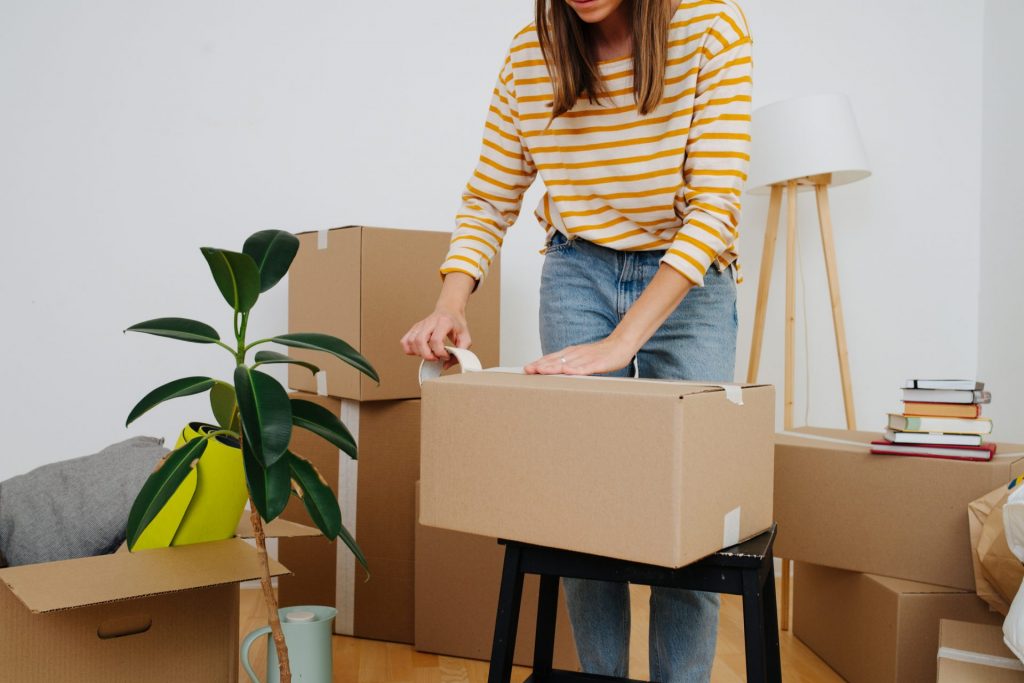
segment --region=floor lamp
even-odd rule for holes
[[[753,145],[748,187],[753,194],[771,192],[760,270],[752,340],[746,382],[755,384],[758,375],[767,306],[783,199],[787,206],[785,275],[786,279],[784,389],[784,429],[793,429],[795,286],[795,255],[797,196],[800,191],[813,191],[815,195],[831,304],[847,428],[856,429],[852,389],[829,203],[829,188],[863,179],[870,175],[865,153],[851,105],[844,95],[814,95],[788,100],[763,107],[754,112],[752,124]],[[788,630],[790,611],[790,561],[783,559],[781,577],[782,630]]]

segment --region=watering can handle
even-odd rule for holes
[[[269,626],[264,626],[248,634],[243,640],[240,647],[241,662],[252,683],[260,683],[260,682],[249,661],[249,651],[253,643],[259,638],[270,634],[271,630]]]

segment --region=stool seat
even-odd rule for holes
[[[528,681],[536,683],[617,682],[630,683],[630,679],[616,678],[553,669],[552,664],[559,583],[561,577],[621,582],[741,595],[743,599],[744,633],[748,682],[781,682],[781,667],[774,579],[774,560],[772,552],[777,526],[773,524],[770,529],[755,537],[719,551],[692,564],[679,568],[669,568],[507,540],[499,540],[505,547],[505,559],[493,641],[488,683],[506,683],[510,682],[524,575],[537,573],[540,577],[533,671]]]

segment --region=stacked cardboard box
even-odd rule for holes
[[[939,619],[953,617],[980,622],[995,620],[975,594],[967,504],[1024,472],[1024,447],[1000,443],[999,452],[1005,455],[984,463],[927,458],[889,458],[870,454],[870,443],[878,433],[806,428],[777,435],[775,454],[775,515],[779,525],[776,555],[799,561],[794,580],[793,631],[823,659],[852,683],[863,681],[907,681],[934,680]],[[924,659],[919,654],[926,645],[929,652]]]
[[[358,462],[302,429],[294,431],[292,450],[312,460],[338,495],[344,524],[357,539],[371,568],[369,581],[345,545],[320,538],[285,539],[279,545],[279,557],[295,574],[279,579],[281,605],[324,604],[339,608],[334,630],[340,634],[407,643],[414,642],[415,483],[419,474],[420,412],[417,358],[404,355],[398,342],[411,325],[433,309],[440,284],[437,268],[447,250],[450,234],[436,232],[351,226],[299,235],[300,247],[289,274],[289,332],[324,332],[348,341],[373,364],[381,379],[379,386],[339,360],[291,348],[291,356],[316,364],[322,371],[315,376],[297,365],[289,369],[289,385],[299,397],[318,403],[340,417],[358,442]],[[466,313],[472,326],[474,350],[489,366],[498,364],[500,270],[496,262],[487,281],[472,296]],[[307,520],[303,506],[293,500],[283,515],[287,520]]]

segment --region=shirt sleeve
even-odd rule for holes
[[[698,74],[692,120],[682,170],[682,183],[676,197],[675,208],[683,223],[662,260],[698,286],[703,286],[704,275],[719,255],[734,244],[738,235],[741,204],[740,197],[749,166],[751,111],[752,74],[751,41],[743,15],[731,8],[723,12],[709,30],[705,53],[708,57],[701,66]]]
[[[521,209],[523,195],[537,174],[532,158],[522,142],[510,51],[499,74],[485,124],[479,162],[464,190],[448,253],[441,267],[441,273],[462,272],[479,281],[484,278],[493,259],[501,247],[506,231],[516,220]]]

